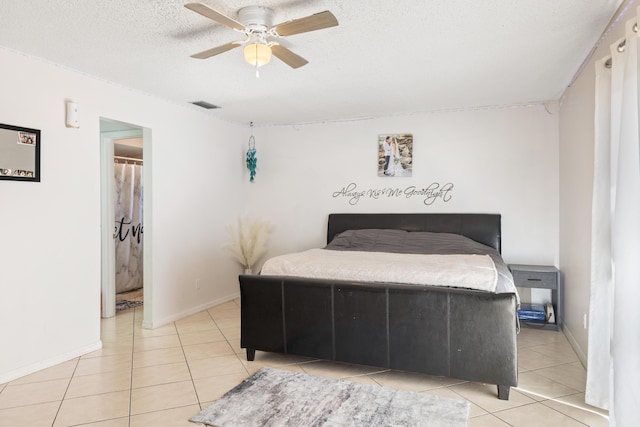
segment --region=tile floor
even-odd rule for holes
[[[239,301],[235,300],[153,330],[141,329],[142,306],[119,312],[116,317],[102,320],[102,349],[0,386],[0,426],[14,427],[59,426],[130,427],[141,426],[194,426],[188,419],[263,365],[394,388],[466,399],[471,402],[470,426],[608,426],[607,413],[584,404],[585,371],[562,333],[524,328],[519,336],[519,388],[511,388],[510,401],[497,400],[495,386],[438,377],[259,352],[254,362],[247,362],[243,350],[239,348]]]

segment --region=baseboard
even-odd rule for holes
[[[51,358],[7,372],[0,374],[0,384],[4,384],[14,380],[39,371],[59,364],[92,352],[102,348],[102,343],[99,339],[97,342]]]
[[[587,355],[578,344],[571,332],[564,324],[562,327],[562,331],[565,335],[569,343],[575,352],[583,366],[586,370],[587,364]]]
[[[177,313],[162,319],[150,322],[144,321],[143,320],[142,327],[146,329],[153,329],[171,323],[189,316],[235,299],[239,298],[239,293],[229,295],[191,308],[182,312]]]

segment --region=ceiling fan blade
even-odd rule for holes
[[[335,16],[329,11],[317,13],[309,16],[282,23],[273,27],[276,33],[281,36],[288,36],[322,29],[337,26],[338,22]]]
[[[245,26],[239,22],[220,13],[201,3],[194,3],[185,3],[185,7],[193,11],[214,21],[229,27],[240,31],[244,31]]]
[[[285,63],[291,67],[295,69],[305,65],[309,62],[300,56],[294,53],[290,50],[280,45],[271,45],[272,54]]]
[[[240,46],[242,42],[236,42],[238,41],[229,43],[213,48],[191,55],[192,58],[201,59],[205,59],[225,52]]]

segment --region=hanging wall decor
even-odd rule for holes
[[[255,144],[255,139],[252,133],[249,139],[248,148],[246,155],[246,165],[250,172],[250,182],[254,182],[254,178],[256,173],[257,160]],[[251,123],[250,126],[253,127],[253,123]]]

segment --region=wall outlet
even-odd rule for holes
[[[196,289],[200,289],[200,279],[196,279],[195,283],[195,287]]]
[[[583,328],[586,329],[587,329],[587,314],[585,313],[583,313]]]

